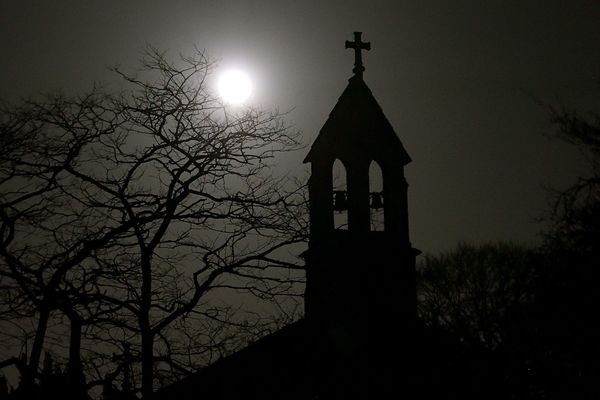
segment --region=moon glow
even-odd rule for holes
[[[240,104],[246,102],[252,93],[253,87],[251,80],[244,72],[237,70],[230,70],[221,74],[218,81],[218,91],[223,100],[227,103],[232,104]]]

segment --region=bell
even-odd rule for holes
[[[383,200],[382,198],[383,196],[382,192],[375,192],[371,193],[372,198],[371,207],[371,208],[376,209],[381,209],[383,206]]]
[[[346,192],[344,191],[334,191],[334,210],[340,212],[346,210],[347,210],[347,205]]]

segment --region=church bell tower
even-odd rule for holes
[[[404,176],[404,168],[411,160],[404,147],[363,79],[362,50],[370,50],[370,43],[361,42],[361,32],[354,32],[355,40],[346,42],[346,48],[354,49],[355,59],[353,74],[303,162],[311,164],[311,176],[309,180],[310,226],[309,248],[305,255],[307,274],[305,301],[306,318],[325,325],[331,331],[353,336],[352,342],[366,343],[375,340],[394,340],[400,328],[409,330],[416,318],[415,257],[418,251],[412,248],[409,238],[407,198],[407,183]],[[333,187],[333,166],[337,159],[345,169],[347,186],[344,191]],[[381,170],[382,190],[374,192],[370,190],[369,171],[374,164]],[[379,230],[374,230],[373,209],[382,214],[382,225]],[[337,215],[345,216],[347,224],[337,227],[334,221]]]

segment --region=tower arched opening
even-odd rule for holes
[[[370,221],[370,231],[384,231],[384,219],[385,221],[383,187],[384,183],[382,170],[379,164],[374,160],[370,162],[369,171],[369,189]]]
[[[348,230],[348,198],[347,175],[346,169],[343,163],[340,159],[335,159],[332,168],[332,179],[333,195],[332,197],[334,218],[334,230]]]

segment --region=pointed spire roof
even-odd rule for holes
[[[411,160],[403,145],[390,124],[369,88],[362,78],[362,71],[349,79],[349,83],[336,104],[303,162],[312,162],[315,158],[329,155],[335,157],[349,156],[348,151],[359,149],[364,152],[375,153],[379,156],[389,155],[402,165],[408,164]]]
[[[371,42],[361,42],[361,32],[354,32],[354,42],[346,41],[345,48],[354,50],[355,59],[353,71],[354,75],[349,79],[349,83],[336,104],[304,160],[304,163],[312,162],[316,159],[326,159],[339,158],[347,160],[366,157],[391,164],[406,165],[411,161],[410,157],[363,79],[364,66],[362,60],[362,51],[371,49]]]

